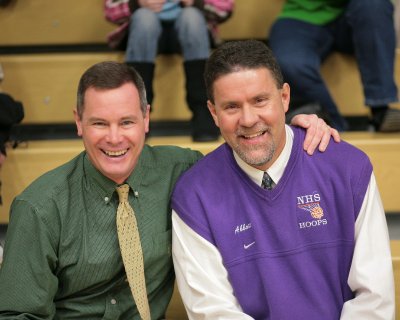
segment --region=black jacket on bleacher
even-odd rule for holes
[[[24,111],[22,103],[13,99],[10,95],[4,93],[0,93],[0,152],[6,155],[5,144],[9,139],[12,126],[22,121],[24,115]]]

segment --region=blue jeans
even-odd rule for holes
[[[291,87],[291,93],[295,100],[310,102],[317,102],[331,114],[338,113],[338,109],[329,92],[322,78],[320,71],[320,65],[331,52],[336,51],[355,55],[361,75],[366,106],[375,107],[381,106],[398,101],[396,85],[394,79],[395,45],[395,34],[393,18],[393,5],[390,0],[350,0],[343,15],[328,25],[320,26],[293,19],[279,19],[274,23],[270,34],[269,43],[281,67],[286,81]],[[340,123],[336,126],[342,130]]]
[[[154,62],[159,50],[160,41],[166,28],[171,34],[167,35],[167,39],[170,43],[166,45],[175,46],[175,42],[179,46],[178,51],[181,51],[184,61],[208,59],[210,51],[210,45],[208,31],[205,17],[199,9],[192,7],[185,7],[176,20],[168,23],[164,23],[160,21],[156,13],[146,8],[141,8],[137,10],[132,14],[125,60],[128,62]]]

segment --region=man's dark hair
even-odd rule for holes
[[[98,63],[87,69],[80,79],[77,92],[77,112],[79,117],[82,118],[84,107],[84,99],[86,91],[90,88],[103,89],[105,90],[118,88],[126,83],[132,83],[137,88],[140,101],[140,107],[144,116],[146,112],[147,103],[145,87],[142,79],[136,70],[126,64],[113,61],[106,61]]]
[[[284,82],[281,70],[271,50],[263,42],[255,40],[245,40],[241,41],[230,41],[223,44],[213,52],[207,62],[204,75],[206,86],[208,99],[214,104],[213,88],[213,84],[219,77],[242,70],[251,69],[265,68],[269,70],[276,82],[277,87],[282,88]]]

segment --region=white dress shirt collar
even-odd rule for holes
[[[286,166],[290,157],[291,151],[292,150],[294,134],[292,129],[287,125],[285,125],[286,136],[286,140],[285,145],[281,153],[275,162],[271,166],[267,171],[268,175],[271,177],[275,184],[277,184],[281,178],[284,172]],[[239,166],[249,177],[253,181],[260,186],[261,186],[264,171],[255,168],[251,166],[245,162],[240,158],[236,152],[233,152],[236,161]]]

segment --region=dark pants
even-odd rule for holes
[[[317,102],[331,115],[338,113],[338,109],[329,92],[320,73],[320,65],[328,55],[334,51],[350,54],[354,54],[359,66],[365,99],[365,104],[371,107],[384,105],[397,101],[397,89],[394,80],[395,45],[395,34],[393,18],[393,5],[390,0],[350,0],[344,14],[328,25],[320,26],[292,19],[278,19],[272,27],[269,40],[270,45],[276,56],[281,67],[286,81],[290,85],[293,99],[306,103]],[[342,129],[339,121],[335,126]]]

